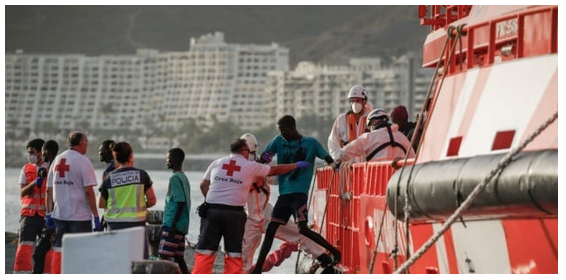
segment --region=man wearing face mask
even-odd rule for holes
[[[208,206],[207,210],[199,213],[201,220],[200,233],[196,247],[195,258],[192,274],[212,274],[213,266],[221,239],[224,239],[224,247],[226,252],[224,260],[224,274],[243,274],[242,245],[247,215],[244,210],[251,185],[256,177],[264,177],[283,174],[298,169],[308,169],[311,164],[306,161],[299,161],[292,163],[269,166],[248,160],[250,148],[244,139],[237,139],[230,144],[230,155],[216,160],[211,163],[204,174],[200,187],[202,193]]]
[[[335,160],[339,159],[340,155],[340,149],[350,142],[351,142],[366,131],[366,117],[373,108],[368,100],[366,89],[361,85],[355,85],[350,90],[347,97],[351,105],[351,110],[345,113],[340,114],[335,120],[329,136],[327,145],[328,147],[330,156]],[[358,157],[353,160],[356,162],[363,162],[364,158]]]
[[[43,139],[33,139],[27,143],[28,163],[24,165],[20,174],[20,191],[21,201],[19,239],[18,247],[16,252],[13,270],[16,273],[32,273],[33,269],[32,260],[32,256],[36,243],[37,238],[40,236],[45,225],[44,219],[46,207],[45,202],[46,188],[44,182],[47,172],[47,165],[44,161],[41,153],[41,149],[44,143]]]

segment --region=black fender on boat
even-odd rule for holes
[[[410,207],[410,216],[411,222],[422,222],[444,220],[450,216],[461,204],[481,181],[494,169],[505,154],[496,154],[446,160],[416,164],[411,175],[411,166],[406,166],[404,171],[397,170],[390,179],[387,188],[387,200],[390,211],[398,219],[404,219],[405,198],[408,192],[408,203]],[[503,218],[523,218],[558,217],[558,149],[532,152],[523,152],[517,155],[502,171],[495,175],[489,183],[476,198],[462,216],[465,220],[473,220]],[[397,205],[395,208],[395,197],[397,197]]]

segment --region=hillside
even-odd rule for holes
[[[323,63],[345,63],[348,58],[356,56],[381,56],[385,58],[400,55],[409,50],[420,51],[428,28],[419,25],[416,6],[5,6],[5,49],[8,54],[20,48],[26,53],[77,53],[89,55],[112,54],[133,54],[137,48],[151,48],[163,51],[188,51],[190,38],[217,31],[224,32],[227,43],[244,43],[267,44],[274,42],[291,49],[291,63],[293,67],[298,61],[307,60]]]

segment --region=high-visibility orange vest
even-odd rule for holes
[[[346,117],[347,126],[348,134],[348,143],[349,143],[355,140],[360,135],[365,132],[366,129],[365,124],[366,120],[366,116],[364,116],[360,117],[359,123],[362,125],[358,126],[358,122],[356,119],[356,114],[352,113],[348,113]]]
[[[32,193],[21,197],[21,205],[22,203],[20,214],[24,216],[34,216],[36,213],[43,217],[45,214],[46,207],[45,203],[46,193],[46,181],[45,179],[41,187],[41,188],[34,187]],[[35,164],[27,164],[24,166],[24,170],[26,178],[26,184],[28,184],[35,180],[38,172]]]

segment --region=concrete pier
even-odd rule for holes
[[[10,232],[5,232],[5,274],[12,274],[13,270],[14,260],[18,241],[18,237],[16,233]],[[185,260],[187,263],[190,272],[192,270],[194,263],[194,244],[188,244],[185,251]],[[224,254],[219,252],[217,256],[213,270],[213,273],[217,274],[221,274],[223,271],[223,262]]]

